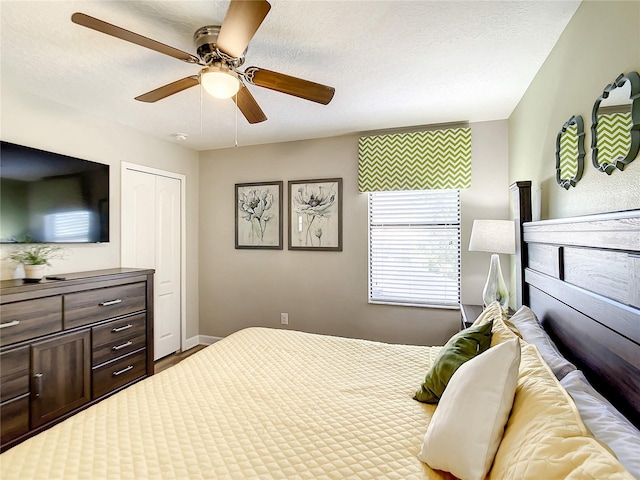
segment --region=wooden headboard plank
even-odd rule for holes
[[[626,252],[574,247],[563,247],[563,280],[577,286],[628,305],[640,308],[640,304],[636,298],[636,294],[640,287],[640,283],[632,274],[637,267],[634,256]]]
[[[640,306],[640,255],[629,255],[629,265],[630,273],[629,280],[631,285],[630,296],[630,305]]]
[[[561,299],[563,303],[570,305],[577,311],[591,318],[639,345],[640,345],[640,328],[638,310],[602,296],[598,295],[575,286],[532,270],[527,269],[525,273],[525,279],[528,284],[544,292],[552,292],[554,297]]]
[[[564,355],[585,373],[590,382],[640,429],[640,358],[637,344],[620,336],[615,332],[589,317],[578,312],[558,300],[534,287],[530,289],[530,307],[534,310],[545,329]]]
[[[528,252],[522,288],[528,292],[530,306],[561,351],[581,369],[594,386],[634,423],[640,428],[640,210],[629,211],[524,223],[522,227],[524,250]]]
[[[528,265],[532,270],[541,272],[556,278],[563,279],[563,247],[553,245],[537,244],[530,244],[528,250],[529,255],[528,260]],[[526,264],[524,268],[528,268]]]
[[[640,250],[640,217],[637,210],[599,215],[597,220],[594,216],[576,217],[570,219],[554,220],[548,220],[530,223],[524,231],[524,242],[529,243],[545,243],[619,250],[634,252]]]

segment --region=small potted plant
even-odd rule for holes
[[[50,260],[63,257],[63,252],[61,247],[44,244],[27,244],[17,248],[9,254],[8,258],[15,262],[23,265],[25,274],[24,280],[28,282],[39,282],[44,275],[45,268],[50,265]]]

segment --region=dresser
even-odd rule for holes
[[[2,451],[47,428],[88,406],[144,378],[153,374],[153,270],[145,269],[118,268],[66,274],[63,280],[44,280],[38,283],[25,283],[21,280],[0,281],[0,447]]]

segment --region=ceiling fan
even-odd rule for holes
[[[212,95],[219,98],[230,98],[235,96],[237,106],[249,123],[259,123],[267,119],[264,113],[247,87],[248,83],[326,105],[333,99],[335,88],[257,67],[248,67],[242,72],[238,70],[244,63],[248,45],[270,10],[271,6],[266,0],[231,0],[229,7],[222,25],[212,25],[199,28],[194,34],[197,56],[191,54],[82,13],[74,13],[71,18],[74,23],[150,49],[174,57],[187,63],[200,65],[204,67],[198,74],[189,76],[147,92],[134,99],[145,102],[155,102],[199,84]]]

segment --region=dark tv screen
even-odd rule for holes
[[[2,141],[0,155],[0,243],[26,242],[63,243],[92,243],[109,241],[109,165],[94,162]]]

